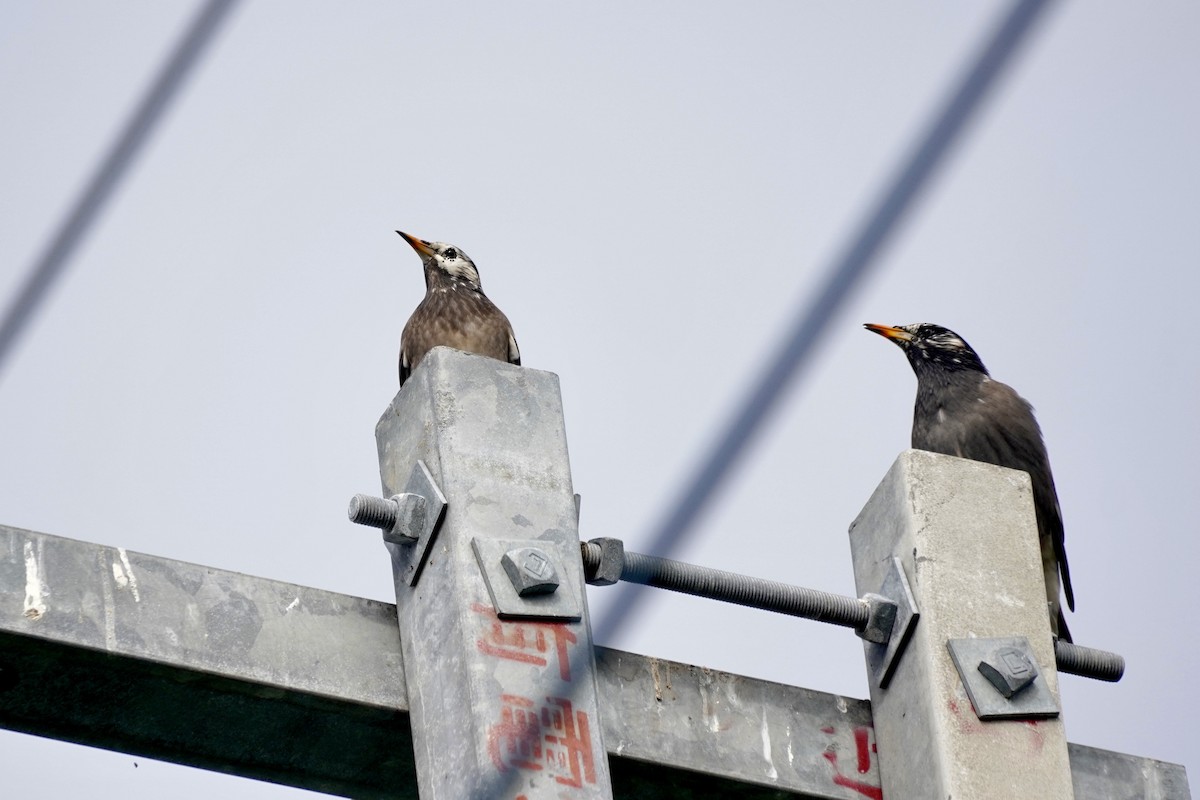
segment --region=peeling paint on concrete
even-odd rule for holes
[[[38,620],[46,613],[46,607],[43,596],[44,588],[39,571],[39,565],[34,550],[32,541],[26,541],[23,548],[25,565],[26,583],[24,603],[24,615],[31,620]]]
[[[119,564],[113,563],[114,576],[117,580],[118,584],[122,588],[129,588],[135,601],[140,603],[140,595],[137,580],[125,549],[119,547],[117,548],[120,560],[120,564],[123,568],[124,576],[124,582],[118,575]]]
[[[770,733],[767,717],[767,706],[763,704],[761,718],[761,732],[763,752],[763,756],[768,766],[767,776],[773,781],[778,779],[779,775],[773,761]]]

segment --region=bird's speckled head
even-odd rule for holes
[[[450,281],[462,281],[475,290],[481,290],[479,274],[473,262],[460,248],[447,243],[426,241],[400,231],[396,231],[421,256],[426,274],[427,288],[434,289],[435,279],[443,276]]]
[[[939,325],[927,323],[917,323],[893,327],[875,324],[864,324],[865,328],[883,336],[897,344],[905,353],[919,377],[923,371],[938,369],[949,371],[976,371],[987,375],[988,371],[977,354],[962,337],[950,330]]]

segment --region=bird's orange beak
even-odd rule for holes
[[[895,327],[868,323],[863,326],[869,330],[885,337],[893,341],[898,344],[904,344],[912,340],[913,336],[908,331]]]
[[[434,255],[434,252],[425,241],[407,234],[402,231],[395,231],[419,253],[423,257]]]

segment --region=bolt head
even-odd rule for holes
[[[556,591],[561,581],[552,559],[544,550],[534,547],[523,547],[510,550],[501,557],[501,564],[520,597],[526,597],[544,594],[550,594]]]
[[[1039,673],[1031,656],[1022,649],[1015,647],[1005,647],[994,651],[979,663],[978,669],[1005,698],[1010,698],[1033,683]]]

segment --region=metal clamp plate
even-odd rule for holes
[[[1058,702],[1040,675],[1030,683],[1007,699],[979,669],[981,662],[995,661],[998,655],[1010,650],[1019,650],[1036,673],[1040,672],[1027,637],[1006,637],[953,639],[947,642],[948,649],[977,715],[982,720],[1014,718],[1022,719],[1058,717],[1060,710]]]
[[[447,501],[424,462],[419,459],[414,466],[404,490],[405,493],[420,495],[425,499],[424,523],[415,542],[408,544],[397,544],[384,541],[391,554],[396,574],[401,575],[409,586],[415,585],[426,562],[431,546],[444,518]]]
[[[579,561],[577,545],[570,551],[566,545],[555,541],[486,539],[475,537],[472,541],[472,546],[498,616],[504,619],[528,619],[576,621],[582,618],[582,588],[574,583],[574,571],[567,568],[569,553],[574,552],[575,562]],[[558,588],[551,593],[520,596],[502,562],[506,552],[534,548],[544,552],[552,563],[560,582]]]
[[[896,617],[887,644],[866,643],[866,660],[870,678],[881,688],[887,688],[899,660],[910,639],[920,615],[904,569],[899,558],[892,556],[891,565],[878,593],[897,604]]]

